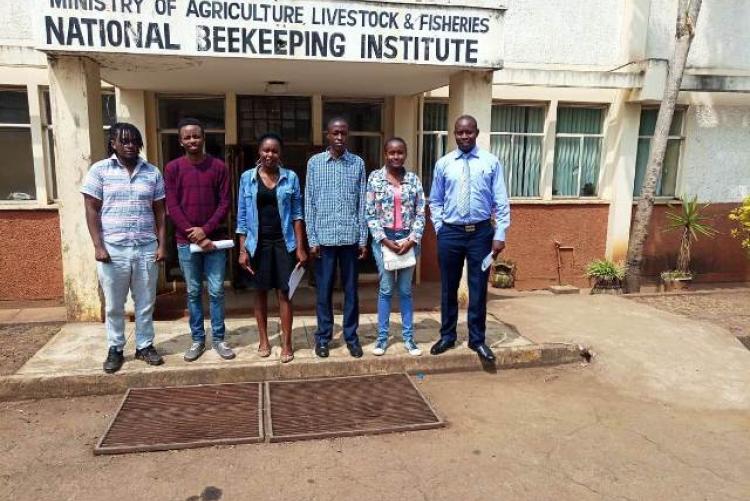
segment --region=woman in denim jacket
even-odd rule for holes
[[[282,167],[280,161],[282,145],[282,139],[274,134],[267,134],[259,139],[259,159],[256,167],[244,172],[240,179],[236,233],[240,235],[239,265],[252,276],[251,283],[256,288],[255,313],[260,339],[258,354],[262,357],[268,357],[271,353],[267,330],[267,290],[277,289],[282,331],[282,343],[281,362],[285,363],[294,359],[291,336],[293,316],[291,302],[288,296],[288,283],[290,275],[295,266],[304,266],[308,258],[304,245],[304,229],[302,211],[302,198],[298,177],[294,172]]]
[[[412,172],[405,171],[404,165],[407,155],[407,146],[403,139],[395,137],[388,140],[385,144],[386,165],[370,174],[368,181],[366,204],[366,219],[373,238],[372,248],[374,257],[378,267],[380,282],[378,302],[378,337],[373,350],[374,355],[383,355],[388,347],[389,320],[391,308],[391,299],[394,288],[398,288],[402,322],[402,333],[405,349],[413,356],[421,355],[421,351],[413,339],[413,323],[412,280],[415,266],[393,271],[385,271],[382,248],[386,247],[397,254],[405,254],[413,248],[417,255],[425,224],[425,203],[422,185],[418,176]]]

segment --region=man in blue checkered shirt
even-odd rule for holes
[[[335,118],[328,122],[326,135],[329,146],[327,150],[314,156],[308,161],[305,191],[305,221],[310,253],[315,260],[315,273],[317,285],[317,299],[316,308],[318,329],[315,334],[316,342],[315,351],[317,356],[324,358],[329,354],[328,345],[332,337],[333,321],[332,297],[337,265],[340,266],[342,283],[344,290],[344,309],[343,334],[351,355],[358,359],[363,353],[357,334],[359,320],[358,301],[358,261],[366,258],[368,233],[365,216],[366,178],[364,160],[346,149],[349,130],[348,122],[342,118]]]

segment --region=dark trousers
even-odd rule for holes
[[[487,285],[489,270],[481,271],[481,262],[491,251],[494,232],[489,220],[475,225],[474,232],[467,232],[464,227],[444,224],[438,234],[438,255],[441,278],[441,328],[440,333],[443,340],[455,343],[457,336],[456,329],[458,318],[458,290],[465,260],[468,266],[467,274],[469,291],[469,302],[467,318],[470,345],[477,345],[485,342]]]
[[[337,262],[341,271],[341,281],[344,291],[344,305],[343,334],[347,345],[358,341],[357,333],[359,318],[357,281],[358,283],[358,245],[344,246],[320,246],[320,258],[315,261],[315,274],[317,285],[317,299],[316,308],[318,329],[315,335],[317,343],[329,343],[332,337],[333,323],[333,315],[332,298]]]

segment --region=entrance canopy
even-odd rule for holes
[[[446,85],[450,75],[462,70],[492,70],[502,68],[504,8],[485,0],[469,0],[458,6],[449,0],[417,1],[356,1],[298,0],[294,1],[186,0],[37,0],[38,6],[34,27],[37,48],[48,53],[84,55],[100,63],[103,79],[123,88],[163,91],[218,92],[229,88],[242,93],[274,92],[298,94],[321,93],[339,95],[409,95]]]
[[[412,95],[447,85],[451,74],[461,69],[454,67],[399,64],[356,63],[321,61],[256,60],[248,59],[206,58],[120,55],[116,56],[97,54],[92,58],[99,62],[102,79],[119,87],[159,92],[220,93],[231,90],[239,94],[266,94],[307,95],[321,93],[330,96],[369,96]]]

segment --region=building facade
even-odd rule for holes
[[[597,258],[623,259],[646,161],[673,43],[677,0],[525,0],[452,2],[448,0],[384,2],[264,2],[164,0],[120,1],[10,0],[0,5],[7,27],[0,36],[0,192],[0,274],[4,279],[0,300],[64,299],[71,319],[94,319],[102,315],[93,256],[78,188],[89,165],[104,155],[106,129],[115,121],[131,121],[144,132],[146,158],[160,167],[179,154],[175,125],[180,118],[193,115],[207,123],[207,150],[225,159],[235,179],[255,161],[256,137],[271,130],[285,137],[285,163],[304,179],[306,158],[323,148],[323,126],[330,116],[347,115],[351,124],[350,149],[364,158],[369,171],[382,165],[382,140],[391,135],[403,136],[410,146],[409,166],[420,174],[428,192],[435,160],[454,147],[450,126],[457,115],[468,113],[478,117],[481,144],[504,161],[513,216],[506,257],[517,263],[517,288],[532,289],[562,282],[583,285],[585,263]],[[693,195],[706,204],[720,235],[696,242],[692,267],[702,281],[750,281],[750,264],[730,232],[726,215],[750,190],[750,4],[742,0],[703,4],[672,128],[647,248],[646,272],[655,276],[674,265],[679,235],[662,232],[668,202]],[[428,227],[419,272],[421,281],[438,280],[434,233]],[[163,265],[162,286],[181,280],[175,259]]]

